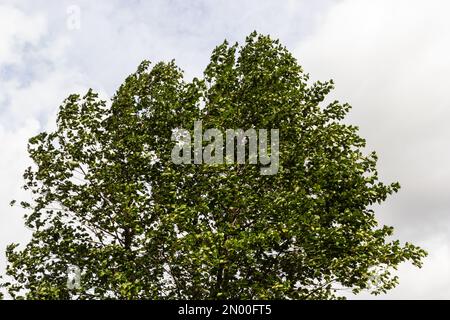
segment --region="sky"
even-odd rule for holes
[[[242,43],[247,35],[254,30],[279,39],[294,55],[313,80],[335,80],[336,88],[328,99],[351,103],[353,107],[345,122],[360,126],[360,135],[367,139],[367,150],[376,150],[379,157],[378,169],[383,182],[399,181],[403,188],[375,210],[380,223],[394,226],[396,238],[419,245],[429,252],[421,270],[404,263],[399,269],[400,285],[385,295],[374,297],[364,293],[357,296],[347,295],[353,299],[450,299],[450,102],[447,96],[450,81],[450,2],[445,0],[416,1],[412,0],[222,0],[168,0],[134,1],[104,0],[93,1],[27,0],[0,1],[0,275],[4,274],[6,264],[4,253],[7,244],[13,242],[26,243],[31,233],[23,225],[23,210],[8,206],[11,199],[27,199],[28,195],[21,190],[23,170],[30,164],[26,150],[27,139],[39,132],[54,128],[57,109],[65,97],[73,93],[84,93],[91,87],[104,98],[111,97],[127,75],[133,73],[144,58],[154,62],[174,60],[183,69],[187,80],[202,74],[213,48],[224,40]]]

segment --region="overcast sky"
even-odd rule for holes
[[[380,176],[385,182],[400,181],[402,189],[381,206],[376,207],[378,217],[381,222],[395,227],[397,239],[420,245],[430,252],[422,270],[404,264],[399,268],[400,285],[388,294],[377,298],[412,299],[450,299],[450,101],[448,97],[450,81],[450,1],[375,0],[267,1],[258,0],[180,1],[72,1],[0,0],[0,276],[5,271],[5,246],[12,242],[26,242],[30,233],[23,225],[23,211],[9,207],[10,200],[28,197],[21,190],[23,171],[29,163],[26,152],[26,139],[41,131],[53,128],[57,109],[63,99],[72,93],[83,93],[91,86],[104,97],[110,97],[128,74],[132,73],[143,59],[155,61],[175,59],[188,79],[201,74],[214,47],[225,39],[242,43],[246,35],[255,30],[281,40],[295,55],[313,80],[334,79],[337,86],[331,97],[351,104],[353,108],[347,121],[360,127],[361,135],[367,139],[368,149],[378,151]],[[371,298],[363,293],[358,298]]]

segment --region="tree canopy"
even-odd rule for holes
[[[31,193],[33,201],[19,203],[26,210],[25,224],[33,230],[31,241],[22,248],[17,244],[9,245],[6,252],[8,260],[7,275],[3,285],[13,298],[42,299],[221,299],[325,299],[342,297],[340,289],[384,293],[399,282],[393,271],[401,263],[407,260],[420,267],[425,251],[411,244],[390,239],[394,228],[377,224],[374,207],[400,188],[398,183],[385,184],[378,179],[376,153],[364,153],[365,140],[359,136],[357,127],[342,123],[351,106],[336,101],[323,105],[324,99],[333,88],[333,81],[310,83],[307,75],[290,52],[276,40],[253,32],[242,46],[225,42],[215,48],[202,77],[187,81],[174,61],[154,64],[145,61],[125,80],[109,103],[90,90],[85,95],[71,94],[59,108],[56,131],[40,133],[29,140],[29,155],[35,163],[24,172],[24,188]],[[280,133],[279,168],[275,175],[261,175],[259,165],[224,163],[211,165],[175,164],[171,158],[174,130],[181,128],[191,131],[196,120],[201,120],[204,128],[235,129],[278,129]],[[67,286],[68,266],[77,266],[81,272],[80,286]]]

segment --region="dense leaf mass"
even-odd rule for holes
[[[146,60],[124,81],[109,105],[90,89],[84,96],[70,95],[60,107],[55,132],[42,132],[29,140],[29,153],[35,164],[24,173],[25,187],[33,196],[33,203],[21,202],[26,212],[26,225],[33,230],[32,239],[23,249],[12,243],[7,249],[9,281],[2,284],[13,298],[44,299],[165,299],[184,298],[207,299],[226,298],[249,299],[324,299],[340,297],[340,290],[346,288],[355,292],[367,289],[376,295],[396,286],[397,278],[391,271],[400,263],[408,260],[419,267],[426,252],[411,244],[389,240],[394,230],[390,227],[378,225],[372,208],[400,188],[397,183],[386,185],[378,180],[375,153],[364,154],[365,140],[358,136],[357,127],[341,123],[351,106],[336,101],[324,106],[323,100],[333,87],[332,81],[311,83],[291,53],[277,41],[252,32],[241,47],[224,42],[215,49],[202,79],[184,80],[182,71],[173,62],[152,64]],[[203,120],[203,128],[236,129],[280,129],[280,163],[277,175],[261,175],[259,166],[250,164],[176,165],[171,161],[172,129],[183,128],[193,131],[194,120]],[[81,288],[67,287],[67,268],[73,264],[82,270]]]

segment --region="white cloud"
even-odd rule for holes
[[[18,50],[22,50],[25,45],[35,45],[46,30],[46,26],[45,19],[40,15],[28,16],[18,9],[0,4],[0,40],[0,59],[1,63],[20,63],[20,55],[16,55]]]
[[[38,121],[29,120],[24,126],[14,131],[6,130],[0,123],[0,140],[2,147],[2,155],[0,158],[0,182],[0,272],[0,276],[5,267],[5,259],[4,254],[7,244],[14,242],[19,242],[23,243],[28,238],[29,234],[28,230],[24,227],[22,218],[23,212],[17,208],[12,208],[8,205],[11,200],[16,199],[27,200],[29,196],[22,191],[21,187],[23,183],[21,179],[24,169],[31,164],[26,155],[26,143],[29,137],[37,133],[39,126]]]
[[[317,20],[315,32],[311,33],[307,40],[299,43],[296,52],[305,69],[315,79],[325,80],[332,78],[337,82],[333,98],[350,102],[353,107],[348,121],[360,126],[361,135],[368,139],[368,147],[379,152],[381,176],[386,181],[400,181],[403,188],[379,210],[380,221],[395,225],[399,237],[405,241],[420,242],[431,252],[423,271],[403,265],[400,272],[400,287],[386,297],[421,298],[450,298],[450,257],[448,244],[450,228],[450,201],[447,193],[450,188],[450,127],[447,122],[450,115],[450,103],[447,96],[450,70],[450,21],[447,15],[450,9],[450,3],[446,1],[395,1],[343,0],[335,4]]]
[[[450,296],[450,272],[450,246],[447,237],[439,233],[438,235],[429,237],[424,241],[416,243],[429,251],[429,256],[423,267],[418,271],[415,267],[406,264],[402,264],[396,273],[399,277],[400,284],[386,295],[382,295],[374,297],[368,293],[363,293],[357,296],[347,295],[348,299],[427,299],[448,299]]]

